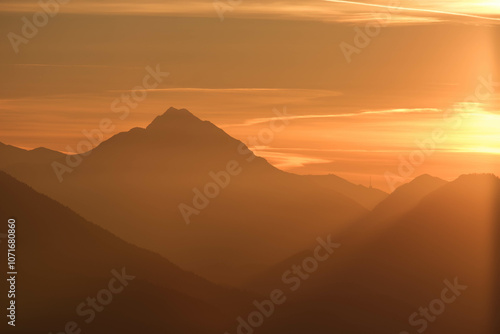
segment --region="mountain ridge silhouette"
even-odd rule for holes
[[[39,166],[31,165],[3,167],[5,171],[41,192],[71,208],[79,214],[116,234],[121,238],[164,255],[178,265],[219,283],[235,284],[272,261],[280,259],[302,248],[327,230],[339,230],[366,214],[367,210],[353,200],[333,190],[323,188],[301,176],[281,171],[253,153],[240,141],[230,136],[210,122],[202,121],[184,109],[170,108],[144,129],[135,128],[118,134],[105,141],[87,155],[81,156],[81,163],[59,183],[49,165]],[[205,201],[207,205],[192,216],[189,231],[179,208],[183,204],[193,207],[197,192],[204,192],[206,185],[214,181],[211,175],[224,173],[229,163],[236,164],[241,173],[231,177],[227,186],[214,198]]]
[[[181,269],[159,255],[121,240],[111,233],[77,215],[68,208],[41,194],[0,170],[0,218],[6,221],[11,218],[16,218],[18,274],[17,313],[22,314],[14,329],[4,323],[0,325],[8,333],[58,332],[72,319],[77,321],[84,332],[103,333],[132,330],[156,332],[170,330],[180,333],[218,333],[225,329],[239,312],[234,310],[244,310],[251,301],[251,295],[216,285]],[[78,316],[75,310],[78,305],[108,286],[108,281],[113,277],[112,270],[122,272],[123,267],[126,273],[135,277],[103,312],[96,315],[96,320],[87,325]],[[0,286],[7,291],[7,282],[3,279]],[[50,309],[46,307],[47,300],[52,301]],[[7,267],[6,257],[0,261]]]
[[[318,332],[381,333],[406,331],[411,332],[419,329],[409,325],[408,319],[412,314],[440,297],[444,280],[457,281],[468,288],[451,304],[447,304],[445,312],[438,315],[438,321],[427,321],[426,333],[492,334],[495,320],[495,293],[498,285],[496,273],[498,269],[495,234],[500,224],[500,218],[497,209],[500,205],[500,178],[490,174],[463,175],[428,194],[413,208],[401,216],[386,219],[393,222],[382,222],[386,228],[375,234],[362,228],[336,241],[342,244],[338,251],[314,273],[292,297],[286,313],[293,313],[295,317],[276,317],[263,333],[283,332],[302,333],[308,328],[318,329]],[[312,249],[300,252],[267,270],[247,286],[252,289],[263,292],[280,283],[281,274],[293,264],[300,263]],[[371,319],[364,322],[358,319]]]

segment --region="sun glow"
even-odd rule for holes
[[[463,116],[463,125],[459,127],[453,136],[453,140],[457,146],[459,151],[481,153],[500,154],[500,114],[485,110],[483,105],[477,103],[473,105],[473,109],[469,108],[470,112]]]

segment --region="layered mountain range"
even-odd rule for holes
[[[0,143],[0,211],[3,222],[15,217],[18,226],[19,290],[19,312],[26,320],[16,329],[24,333],[63,332],[69,322],[90,333],[126,332],[221,333],[237,332],[317,334],[324,333],[464,333],[493,334],[498,304],[497,300],[499,264],[497,258],[500,226],[500,181],[495,175],[463,175],[451,183],[428,175],[420,176],[389,194],[373,188],[355,185],[334,175],[302,176],[281,171],[251,152],[245,144],[231,137],[210,122],[200,120],[186,110],[171,108],[145,128],[135,128],[111,137],[92,150],[78,155],[68,155],[42,148],[29,151]],[[255,309],[254,300],[263,301],[278,288],[285,293],[286,299],[262,324],[253,328],[246,319]],[[92,310],[88,300],[111,288],[113,279],[124,287],[102,311]],[[335,252],[319,261],[318,240],[329,240],[337,245]],[[297,289],[289,289],[291,281]]]
[[[91,151],[77,156],[68,156],[48,150],[25,151],[5,146],[0,152],[2,169],[41,192],[69,207],[79,214],[130,242],[160,253],[182,267],[218,282],[234,284],[257,272],[266,266],[286,257],[303,248],[312,240],[328,231],[339,231],[367,213],[367,209],[335,187],[325,187],[304,177],[280,171],[261,158],[257,157],[242,143],[207,121],[202,121],[186,110],[171,108],[159,116],[146,128],[137,128],[118,134],[103,142]],[[236,170],[234,175],[227,173],[228,165]],[[382,192],[365,188],[365,192]]]

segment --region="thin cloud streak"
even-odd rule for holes
[[[357,117],[369,115],[401,114],[417,113],[430,112],[441,112],[441,109],[433,108],[417,108],[413,109],[395,109],[372,111],[364,111],[357,113],[332,114],[320,115],[303,115],[282,117],[279,119],[288,120],[310,119],[331,118],[336,118]],[[271,117],[269,118],[257,118],[248,120],[241,124],[237,124],[223,125],[221,126],[228,127],[245,126],[249,126],[266,123],[278,119],[275,117]]]
[[[1,64],[0,66],[4,66],[25,67],[33,67],[38,68],[36,67],[46,68],[44,67],[50,68],[54,67],[55,68],[116,68],[139,69],[143,69],[139,66],[131,66],[109,65],[105,65],[83,64],[41,64],[33,63],[29,64],[25,63],[26,64],[19,63],[21,64]]]
[[[287,153],[283,153],[274,151],[272,152],[264,150],[254,147],[249,148],[257,155],[262,157],[266,159],[273,165],[277,168],[282,169],[288,169],[302,167],[312,164],[322,164],[335,162],[332,160],[328,160],[326,159],[308,156],[291,155]]]
[[[371,16],[361,17],[363,14],[350,10],[349,7],[364,6],[398,10],[410,13],[424,13],[433,14],[432,17],[413,17],[393,15],[392,20],[386,24],[416,24],[441,22],[439,17],[450,16],[499,22],[500,18],[486,16],[474,14],[474,6],[465,7],[462,12],[458,12],[436,9],[424,9],[375,4],[343,0],[320,0],[308,2],[284,1],[247,3],[230,14],[235,17],[246,17],[280,19],[315,20],[330,22],[358,22],[373,19]],[[127,1],[115,2],[104,1],[98,3],[91,1],[71,2],[60,7],[60,13],[72,14],[95,15],[156,16],[175,17],[179,16],[190,17],[214,17],[214,10],[210,3],[193,0],[166,2],[162,1],[147,1],[139,4]],[[41,9],[37,2],[22,3],[9,1],[0,4],[0,13],[14,13],[21,14],[32,13]],[[496,4],[491,3],[484,6],[485,14],[499,14],[499,9]],[[439,3],[425,4],[437,8],[448,8]],[[341,8],[334,8],[328,3],[336,3],[342,5]]]
[[[382,8],[387,9],[391,9],[405,11],[420,12],[437,14],[444,15],[456,16],[472,18],[486,20],[496,21],[500,21],[500,18],[489,17],[485,16],[471,14],[463,13],[452,12],[439,10],[429,9],[424,9],[404,7],[386,5],[374,4],[358,2],[342,0],[325,0],[325,1],[334,3],[338,3],[354,5],[363,6]]]
[[[414,149],[410,148],[388,149],[372,149],[374,150],[366,149],[328,149],[306,148],[296,148],[288,147],[290,148],[276,147],[255,147],[251,150],[256,150],[260,152],[268,151],[269,152],[284,152],[288,151],[307,152],[312,152],[355,153],[393,153],[410,152]],[[453,153],[481,153],[496,154],[500,154],[500,149],[490,148],[480,148],[476,149],[468,148],[461,149],[447,148],[435,148],[434,150],[438,152]]]
[[[175,88],[166,88],[148,89],[148,91],[155,92],[222,92],[227,93],[250,92],[311,92],[329,94],[329,96],[340,96],[343,94],[341,92],[328,90],[310,89],[294,88],[198,88],[192,87],[186,88],[179,87]],[[127,92],[132,90],[110,90],[107,92]]]

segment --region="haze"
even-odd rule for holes
[[[368,185],[370,178],[375,186],[388,190],[384,172],[397,170],[400,155],[407,156],[418,147],[414,141],[427,139],[435,128],[444,128],[448,139],[437,145],[434,155],[412,175],[427,173],[449,180],[470,172],[499,172],[500,141],[497,130],[500,123],[498,94],[468,107],[471,115],[456,129],[443,121],[443,113],[450,108],[463,107],[463,101],[475,91],[480,82],[478,77],[498,79],[498,68],[494,60],[498,58],[499,25],[492,20],[433,13],[429,10],[463,13],[496,18],[500,10],[499,4],[491,1],[412,1],[401,3],[402,7],[427,10],[422,12],[401,10],[394,13],[381,31],[360,54],[353,54],[349,65],[339,46],[343,41],[353,45],[357,27],[363,28],[386,11],[382,8],[322,1],[263,2],[245,1],[224,13],[224,21],[220,20],[212,2],[154,1],[139,4],[132,1],[116,2],[75,1],[62,6],[59,14],[16,54],[7,38],[3,38],[0,47],[0,132],[4,143],[25,148],[45,147],[68,153],[83,137],[82,130],[95,128],[102,118],[118,119],[110,109],[111,102],[142,82],[146,66],[159,65],[171,75],[124,119],[116,121],[116,129],[106,137],[137,126],[143,127],[168,106],[187,108],[201,118],[208,119],[237,139],[248,142],[248,137],[257,135],[264,125],[253,120],[274,117],[272,110],[285,108],[290,115],[298,116],[268,144],[251,148],[279,168],[301,174],[321,174],[334,173],[357,183]],[[4,37],[10,32],[20,33],[23,17],[38,9],[37,1],[2,2],[0,28]],[[384,5],[382,1],[366,3]]]

